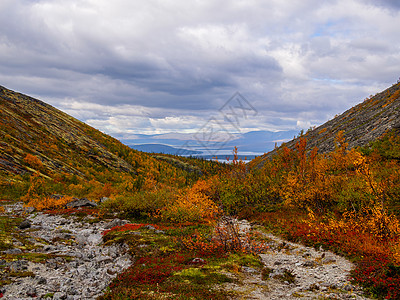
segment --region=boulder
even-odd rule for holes
[[[2,252],[5,254],[18,254],[22,253],[22,250],[18,248],[12,248],[14,249],[9,249]]]
[[[31,222],[29,220],[25,219],[26,220],[22,221],[18,227],[19,229],[24,230],[22,229],[27,229],[31,227]]]
[[[83,198],[81,199],[75,200],[66,204],[65,207],[67,208],[71,208],[88,207],[97,207],[97,203],[94,202],[87,199],[87,198]]]
[[[100,201],[98,202],[102,203],[106,202],[110,200],[108,197],[104,197],[100,198]]]

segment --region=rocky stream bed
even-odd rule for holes
[[[0,259],[0,265],[15,273],[29,275],[16,278],[13,283],[0,287],[0,294],[5,299],[94,299],[100,296],[114,277],[128,267],[135,259],[127,254],[127,247],[115,245],[105,246],[102,240],[102,232],[114,226],[128,223],[128,221],[116,219],[94,222],[92,217],[79,218],[72,216],[66,217],[33,212],[28,212],[19,230],[34,247],[27,251],[16,240],[13,248],[3,251],[3,255],[14,259]],[[361,295],[361,290],[350,283],[348,277],[353,265],[347,260],[323,249],[317,250],[297,244],[288,242],[264,232],[269,249],[260,255],[264,267],[260,269],[245,267],[235,274],[229,274],[236,278],[235,282],[223,284],[225,289],[235,291],[236,295],[235,299],[369,299]],[[21,204],[5,205],[5,214],[17,215],[26,212]],[[253,227],[245,220],[237,221],[239,232],[243,235],[252,230],[261,230],[262,228]]]

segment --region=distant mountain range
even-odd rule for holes
[[[213,143],[212,147],[208,147],[202,140],[196,139],[196,135],[175,133],[148,135],[142,134],[136,135],[132,138],[125,138],[122,136],[118,137],[123,143],[136,150],[153,153],[159,153],[183,155],[187,156],[192,155],[198,156],[206,158],[218,156],[225,157],[231,155],[235,145],[238,149],[238,151],[242,156],[251,157],[261,155],[272,150],[277,146],[292,139],[298,135],[298,131],[290,130],[292,131],[280,131],[276,132],[270,131],[253,131],[241,134],[236,133],[231,135],[231,139]]]
[[[200,154],[203,152],[201,151],[196,151],[177,148],[170,146],[162,144],[140,144],[138,145],[130,145],[131,148],[139,151],[151,153],[159,153],[176,155],[183,152],[188,155],[193,155]]]

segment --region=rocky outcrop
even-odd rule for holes
[[[81,198],[83,199],[78,199],[74,201],[70,202],[65,205],[66,208],[71,208],[88,207],[97,207],[97,203],[89,200],[86,198]]]
[[[132,259],[125,246],[121,245],[104,246],[102,240],[102,232],[111,225],[115,223],[102,221],[97,223],[90,222],[90,216],[86,220],[78,221],[73,217],[68,218],[57,215],[47,215],[42,213],[30,214],[23,223],[30,224],[29,228],[24,225],[19,227],[35,245],[35,250],[26,252],[18,248],[6,250],[3,254],[16,255],[19,259],[12,261],[0,261],[0,265],[4,265],[15,273],[30,275],[21,277],[13,283],[2,287],[2,292],[5,299],[41,299],[46,296],[55,299],[97,299],[115,276],[131,265]],[[19,212],[19,206],[15,205],[16,211],[11,204],[7,211],[14,213]],[[35,262],[35,258],[42,257],[46,260]],[[127,221],[118,220],[118,224],[126,224]]]

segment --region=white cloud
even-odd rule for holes
[[[224,1],[220,0],[188,1],[76,0],[65,1],[59,0],[1,0],[0,7],[0,84],[40,98],[109,133],[156,133],[172,131],[192,132],[201,127],[211,116],[218,115],[218,109],[238,90],[260,111],[258,117],[241,122],[242,130],[292,128],[319,124],[395,82],[399,76],[400,62],[400,6],[391,1],[353,0],[321,1],[316,0],[292,1],[272,0]]]

